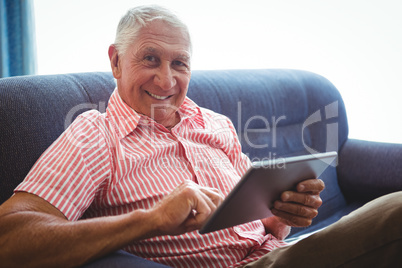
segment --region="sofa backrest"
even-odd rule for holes
[[[297,70],[269,69],[267,70],[221,70],[193,72],[188,96],[197,102],[200,106],[209,108],[230,117],[236,128],[245,153],[249,155],[251,159],[261,159],[267,157],[278,157],[303,154],[314,152],[337,151],[347,138],[348,132],[346,113],[343,101],[338,91],[331,82],[319,75],[309,72]]]
[[[336,150],[346,141],[348,132],[345,108],[340,94],[330,82],[321,76],[309,72],[294,70],[217,70],[213,71],[193,71],[188,96],[201,106],[224,114],[230,117],[236,128],[245,153],[253,160],[278,158],[284,156]],[[20,183],[41,154],[64,130],[78,114],[90,109],[105,111],[107,101],[116,84],[111,73],[80,73],[72,74],[15,77],[0,79],[0,204],[10,197],[14,188]],[[323,200],[339,200],[325,203],[327,213],[321,213],[319,217],[327,217],[331,211],[343,203],[337,197],[341,195],[336,178],[336,168],[331,168],[324,174],[327,186]]]

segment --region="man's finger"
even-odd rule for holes
[[[301,204],[309,207],[316,208],[320,207],[322,204],[322,200],[318,194],[299,193],[295,192],[287,191],[281,194],[281,201],[286,202],[291,202]]]
[[[276,216],[285,224],[289,226],[296,227],[306,227],[311,225],[313,219],[302,217],[292,214],[273,208],[271,211]]]
[[[203,193],[210,198],[213,203],[214,203],[216,207],[220,205],[222,202],[224,198],[224,195],[218,190],[214,188],[209,188],[205,187],[200,189],[202,193]]]
[[[217,208],[217,204],[211,199],[209,195],[211,195],[210,191],[207,191],[208,194],[206,194],[201,190],[195,197],[192,204],[192,210],[190,215],[186,221],[185,224],[187,230],[193,230],[201,228],[204,223],[212,214]],[[213,198],[219,200],[219,194],[216,198],[216,194],[212,194]]]
[[[310,179],[300,182],[297,186],[297,191],[300,192],[308,192],[312,193],[317,194],[324,190],[325,186],[325,183],[320,179]]]
[[[286,212],[290,214],[306,218],[312,219],[318,215],[318,212],[316,208],[308,207],[306,206],[293,203],[287,203],[280,201],[276,201],[274,204],[274,208],[281,211]]]

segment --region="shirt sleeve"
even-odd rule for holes
[[[15,190],[15,192],[23,191],[37,195],[47,201],[58,209],[70,220],[78,220],[83,214],[92,202],[99,186],[108,178],[110,177],[111,167],[110,153],[109,148],[106,144],[104,122],[100,113],[96,111],[90,111],[79,116],[66,130],[41,156],[30,171],[25,179]]]

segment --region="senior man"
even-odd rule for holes
[[[80,115],[49,149],[44,153],[21,184],[17,187],[13,196],[0,207],[0,261],[5,266],[78,266],[122,248],[138,256],[174,267],[234,267],[249,264],[259,267],[267,265],[276,257],[280,262],[289,261],[300,252],[293,262],[300,263],[301,258],[313,259],[312,243],[305,242],[307,246],[287,246],[283,241],[292,226],[308,226],[316,215],[321,202],[319,194],[325,186],[321,180],[312,179],[299,183],[295,192],[285,191],[272,209],[275,216],[200,236],[197,231],[226,196],[250,165],[249,159],[243,154],[232,123],[225,117],[198,106],[186,97],[191,74],[191,40],[186,26],[169,11],[159,7],[148,6],[131,9],[122,19],[118,27],[115,44],[110,46],[109,55],[112,71],[118,86],[111,96],[106,113],[90,111]],[[292,249],[292,258],[277,256],[275,248]],[[224,159],[225,166],[212,164],[213,159]]]

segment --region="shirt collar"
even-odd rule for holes
[[[112,121],[119,138],[121,139],[125,137],[130,133],[135,130],[142,120],[147,122],[154,121],[146,116],[138,113],[123,101],[118,92],[116,87],[110,98],[107,109],[106,114],[110,121]],[[178,110],[181,119],[178,125],[192,118],[192,122],[198,126],[204,128],[205,124],[200,107],[190,99],[186,97],[183,103]]]

